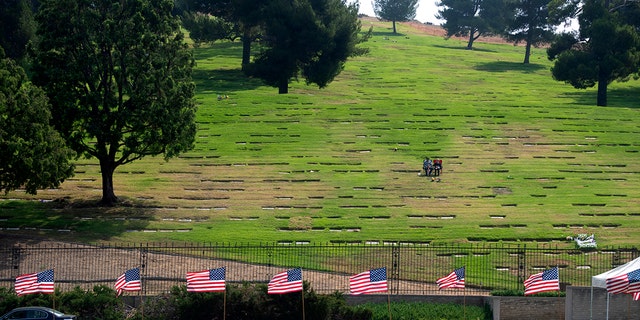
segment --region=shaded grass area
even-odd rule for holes
[[[600,245],[633,245],[640,234],[639,185],[638,101],[637,82],[613,83],[609,92],[610,107],[595,107],[595,89],[576,90],[551,78],[544,50],[534,49],[531,65],[520,64],[525,49],[509,45],[477,43],[475,51],[463,50],[466,42],[424,35],[400,23],[402,36],[390,36],[384,25],[374,23],[375,36],[366,44],[371,54],[348,61],[342,74],[323,91],[294,81],[288,95],[277,95],[277,89],[263,86],[259,80],[244,77],[240,69],[241,44],[225,42],[195,49],[198,114],[198,130],[195,149],[167,162],[150,157],[116,170],[115,190],[127,205],[109,210],[85,205],[100,198],[100,171],[94,160],[79,160],[76,175],[56,190],[43,190],[35,197],[16,191],[3,198],[17,200],[0,202],[0,227],[83,241],[95,241],[366,242],[402,241],[415,243],[464,242],[528,242],[571,247],[564,239],[578,233],[595,233]],[[443,158],[445,167],[439,183],[417,175],[425,156]]]

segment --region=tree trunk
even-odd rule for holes
[[[250,62],[251,47],[252,39],[251,28],[246,26],[244,26],[242,41],[243,46],[242,55],[242,70],[245,71]]]
[[[397,33],[396,26],[396,21],[394,20],[392,21],[393,29],[393,34],[396,34]]]
[[[527,41],[526,43],[525,54],[523,63],[525,64],[529,64],[530,63],[531,45],[530,41]]]
[[[279,94],[287,94],[288,92],[288,80],[284,79],[286,80],[281,80],[279,84]]]
[[[102,187],[103,195],[101,201],[98,203],[103,206],[113,206],[119,201],[114,192],[113,183],[113,174],[115,170],[116,166],[114,162],[110,159],[100,159],[100,164],[102,180]]]
[[[608,78],[606,74],[602,71],[602,67],[601,67],[599,72],[598,79],[597,101],[597,106],[607,106],[607,94]]]
[[[472,46],[474,41],[474,34],[473,30],[470,30],[469,33],[469,38],[466,50],[472,50]]]
[[[597,106],[607,106],[607,84],[606,80],[600,80],[599,82],[598,80],[597,100]]]

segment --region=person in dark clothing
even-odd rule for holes
[[[433,168],[434,174],[435,176],[439,176],[442,170],[442,160],[440,159],[434,159],[433,162]]]
[[[430,176],[432,172],[433,168],[433,165],[432,160],[427,157],[426,157],[424,161],[423,162],[423,169],[425,173],[426,176]]]

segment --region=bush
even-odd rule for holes
[[[102,285],[94,286],[93,291],[86,291],[78,287],[71,291],[61,294],[59,298],[60,310],[74,314],[80,319],[111,320],[123,319],[125,312],[125,306],[121,299],[118,298],[115,291],[109,287]]]
[[[306,282],[304,288],[304,309],[303,306],[302,293],[294,293],[278,295],[269,295],[265,284],[251,284],[246,283],[235,286],[227,286],[226,293],[188,293],[185,286],[174,287],[169,294],[147,300],[137,311],[133,319],[142,319],[144,314],[144,319],[152,320],[169,319],[175,320],[198,319],[223,319],[223,313],[226,309],[227,318],[242,320],[277,320],[300,319],[304,310],[305,318],[309,320],[370,320],[372,315],[371,311],[364,309],[357,309],[347,305],[343,296],[339,292],[332,295],[319,295],[310,289]]]
[[[492,296],[524,296],[524,291],[522,290],[494,290],[490,292]],[[548,292],[543,292],[535,294],[528,296],[535,297],[562,297],[566,296],[566,292],[550,291]]]
[[[457,304],[416,303],[403,302],[393,302],[390,307],[393,320],[412,320],[417,319],[452,320],[458,319],[477,320],[487,320],[492,319],[492,313],[488,306],[483,307],[475,306],[467,306],[463,307]],[[358,306],[358,308],[365,308],[370,310],[374,313],[371,319],[376,320],[382,320],[389,319],[389,307],[387,304],[373,303]]]

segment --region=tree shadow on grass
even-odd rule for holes
[[[252,90],[265,84],[260,79],[247,77],[240,69],[219,69],[217,70],[193,70],[193,79],[196,84],[196,93],[198,94],[231,92],[247,90]]]
[[[434,45],[434,47],[446,49],[463,50],[469,51],[472,52],[474,51],[479,52],[496,52],[498,51],[481,48],[473,47],[473,48],[469,50],[466,46],[466,41],[464,46],[450,46],[438,45]]]
[[[601,108],[623,108],[640,109],[640,101],[636,98],[640,96],[640,88],[615,88],[607,90],[607,106]],[[597,101],[597,90],[587,90],[575,89],[575,91],[564,93],[563,96],[574,99],[576,105],[591,105],[595,106]],[[566,86],[570,86],[569,84],[565,84]]]
[[[142,230],[148,227],[150,222],[153,218],[154,211],[146,202],[144,206],[139,203],[130,202],[125,200],[121,205],[113,207],[96,207],[97,199],[81,200],[57,199],[51,202],[42,202],[22,200],[18,201],[11,201],[0,203],[1,218],[6,220],[2,222],[3,229],[11,230],[11,236],[21,243],[35,243],[45,240],[79,241],[88,242],[107,240],[125,233],[131,230]]]
[[[194,55],[195,60],[205,60],[217,57],[230,57],[237,58],[238,65],[239,67],[241,63],[242,43],[240,42],[221,41],[214,44],[216,45],[203,44],[193,49]]]
[[[391,31],[386,32],[374,31],[373,33],[372,31],[372,36],[379,37],[405,37],[406,35],[402,33],[394,33]]]
[[[545,66],[531,63],[527,64],[520,62],[519,63],[506,61],[493,61],[495,62],[490,62],[479,64],[475,67],[476,70],[481,71],[496,72],[519,71],[523,73],[532,73],[536,72],[545,68]]]

